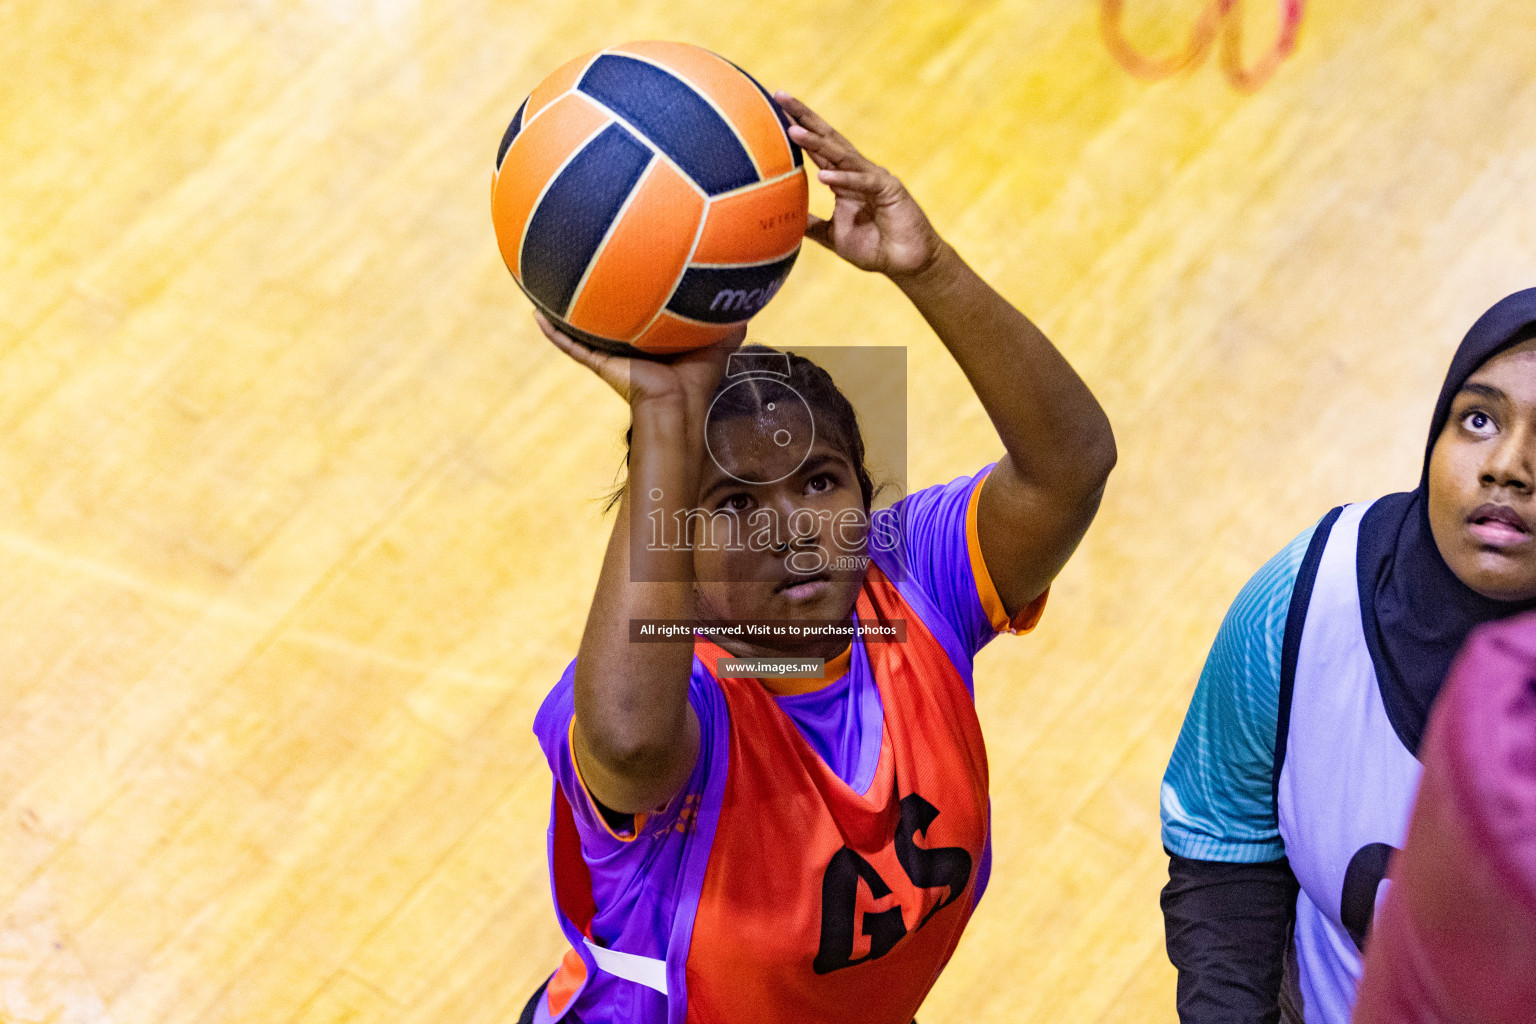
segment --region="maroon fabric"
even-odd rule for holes
[[[1536,1020],[1536,613],[1478,628],[1454,663],[1435,708],[1420,753],[1424,771],[1404,850],[1394,857],[1388,873],[1392,883],[1379,910],[1366,949],[1365,966],[1354,1017],[1355,1024],[1522,1024]]]

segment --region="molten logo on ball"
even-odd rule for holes
[[[742,311],[752,314],[761,309],[777,292],[782,285],[782,279],[764,288],[753,289],[749,292],[741,289],[724,289],[718,292],[709,307],[710,311]]]

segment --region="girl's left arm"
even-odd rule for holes
[[[978,507],[978,538],[984,560],[1010,617],[1045,591],[1075,549],[1093,518],[1117,455],[1109,419],[1089,389],[1058,350],[1033,323],[982,279],[933,228],[919,206],[894,175],[872,162],[805,104],[782,92],[774,96],[794,121],[789,133],[819,167],[818,179],[831,188],[836,201],[831,219],[811,218],[806,234],[861,269],[886,273],[913,303],[958,362],[999,434],[1006,453],[984,483]]]

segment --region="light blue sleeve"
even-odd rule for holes
[[[1274,861],[1285,855],[1279,834],[1272,779],[1278,712],[1282,647],[1292,591],[1316,525],[1293,539],[1246,583],[1228,610],[1205,663],[1161,787],[1160,810],[1163,844],[1169,852],[1191,859],[1237,863]]]

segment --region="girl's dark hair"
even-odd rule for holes
[[[845,454],[853,466],[866,512],[870,509],[876,490],[865,463],[866,451],[855,411],[826,370],[804,356],[757,344],[747,344],[736,350],[738,355],[779,357],[768,364],[778,368],[776,373],[725,374],[716,388],[710,415],[716,421],[740,417],[755,418],[765,413],[765,406],[787,387],[798,395],[812,411],[816,432]],[[623,483],[607,499],[603,511],[611,509],[622,496]],[[624,467],[628,467],[632,428],[626,431]],[[787,380],[782,374],[786,359],[789,373]]]

